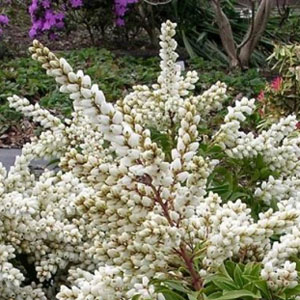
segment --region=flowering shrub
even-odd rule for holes
[[[116,23],[121,26],[125,24],[124,21],[124,17],[128,9],[128,5],[134,3],[136,3],[140,0],[115,0],[115,11],[117,18]]]
[[[3,27],[5,27],[9,24],[9,20],[8,16],[4,14],[0,14],[0,37],[3,33]]]
[[[261,103],[261,111],[263,115],[268,115],[269,119],[277,120],[284,115],[292,113],[299,114],[300,86],[300,45],[294,44],[296,45],[279,45],[275,46],[274,52],[269,58],[270,61],[275,60],[273,68],[279,71],[279,76],[272,80],[260,94],[258,98]]]
[[[243,98],[230,107],[220,128],[213,136],[203,136],[198,131],[198,127],[210,117],[210,113],[220,109],[226,97],[226,86],[218,82],[201,95],[193,95],[194,84],[198,81],[197,72],[189,71],[184,77],[176,60],[175,24],[168,21],[162,25],[160,58],[161,72],[156,83],[151,86],[135,86],[130,94],[113,104],[108,102],[97,84],[92,84],[90,77],[81,71],[75,72],[65,59],[60,59],[36,40],[30,50],[34,59],[41,63],[47,74],[55,79],[62,93],[68,94],[74,102],[74,112],[71,119],[61,120],[39,106],[15,95],[9,98],[10,105],[44,127],[46,131],[23,147],[21,155],[7,174],[4,168],[0,168],[0,249],[0,291],[2,299],[167,299],[294,299],[299,293],[299,260],[300,242],[299,219],[300,209],[298,201],[300,138],[294,134],[297,121],[293,115],[284,118],[259,135],[242,130],[243,123],[255,108],[254,99]],[[256,161],[258,166],[268,170],[271,175],[248,178],[247,173],[239,178],[239,186],[247,188],[254,201],[252,205],[244,203],[242,194],[226,202],[214,185],[213,175],[217,167],[236,160],[247,162]],[[39,177],[30,172],[29,164],[32,159],[41,157],[50,159],[59,158],[58,168],[44,171]],[[160,133],[160,138],[153,142],[153,128]],[[219,162],[212,157],[217,146],[219,150]],[[264,203],[258,213],[254,209],[255,203]]]
[[[32,0],[31,4],[29,7],[29,11],[31,18],[32,26],[29,32],[30,37],[34,38],[44,32],[49,32],[53,34],[54,29],[60,29],[64,27],[64,20],[65,14],[61,11],[56,12],[55,8],[66,11],[68,7],[73,8],[80,8],[83,4],[82,0],[70,0],[63,4],[62,8],[58,5],[57,1],[45,0]]]
[[[84,7],[88,8],[92,4],[81,0],[56,1],[48,0],[32,0],[32,1],[29,7],[29,11],[31,18],[32,26],[29,32],[29,36],[33,38],[43,33],[47,32],[53,37],[55,29],[62,29],[64,25],[65,14],[70,10],[78,9]],[[138,0],[115,0],[114,3],[115,9],[116,21],[117,25],[124,25],[124,17],[128,8],[128,5],[134,3],[138,2]],[[103,3],[97,3],[97,1],[88,1],[91,2],[95,2],[97,8],[99,5],[99,7],[103,6]],[[93,10],[95,9],[95,5],[92,5]],[[85,22],[89,22],[86,19]]]

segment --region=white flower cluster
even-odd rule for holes
[[[282,118],[277,124],[273,124],[268,130],[265,130],[257,136],[252,132],[246,133],[244,131],[240,131],[241,123],[246,120],[246,115],[250,115],[254,109],[254,99],[249,100],[244,98],[240,101],[236,101],[235,107],[228,107],[228,113],[225,117],[225,124],[221,125],[220,131],[214,137],[215,142],[222,146],[229,156],[242,159],[254,157],[259,154],[263,156],[264,160],[270,169],[279,171],[284,175],[290,176],[299,174],[300,170],[300,161],[299,163],[300,150],[299,146],[300,140],[300,136],[294,136],[291,134],[295,133],[297,121],[295,115],[291,115],[285,118]]]
[[[275,289],[285,287],[295,287],[298,283],[298,276],[295,262],[291,263],[288,258],[298,254],[300,249],[300,237],[299,224],[293,227],[293,231],[285,235],[280,238],[280,242],[275,242],[273,246],[271,251],[265,256],[264,261],[265,266],[262,272],[262,278],[269,281],[271,288]]]
[[[298,200],[300,196],[300,178],[296,177],[286,178],[280,177],[276,180],[273,176],[269,176],[268,181],[262,182],[260,186],[256,188],[255,192],[255,196],[261,198],[265,203],[270,204],[271,200],[275,200],[277,202],[283,202],[287,204],[291,205],[298,210],[300,208],[300,204]]]
[[[289,138],[295,124],[295,117],[289,117],[257,137],[242,132],[240,123],[254,110],[254,100],[243,99],[230,109],[224,124],[212,140],[221,144],[230,156],[249,157],[261,154],[273,169],[282,173],[281,183],[290,187],[282,198],[278,197],[278,211],[269,210],[260,214],[257,222],[251,216],[251,210],[239,200],[223,204],[219,196],[206,190],[207,179],[217,163],[198,154],[199,142],[198,125],[213,110],[220,108],[226,92],[226,86],[219,82],[199,97],[190,95],[198,76],[193,71],[184,77],[176,64],[175,24],[168,21],[162,25],[161,44],[161,73],[156,84],[151,87],[139,86],[123,100],[114,105],[107,102],[103,93],[82,71],[75,72],[66,60],[58,58],[44,46],[35,40],[30,51],[60,86],[60,91],[69,95],[74,101],[73,117],[63,122],[37,106],[32,106],[27,100],[14,96],[9,99],[11,105],[42,124],[47,130],[24,147],[14,166],[7,174],[0,166],[0,299],[99,299],[124,300],[140,294],[140,299],[164,299],[163,294],[157,293],[151,279],[161,279],[184,276],[177,269],[183,265],[190,277],[182,277],[196,290],[203,288],[203,279],[227,259],[236,258],[245,262],[251,260],[265,263],[263,275],[272,286],[294,286],[297,279],[294,266],[285,253],[297,254],[300,250],[297,243],[300,212],[289,198],[297,196],[299,150],[297,137]],[[30,173],[29,162],[36,157],[59,158],[59,170],[46,170],[38,177]],[[169,156],[152,140],[149,125],[172,134],[174,146]],[[269,201],[268,191],[272,178],[268,183],[259,183],[256,194]],[[194,260],[199,244],[203,244],[205,257],[196,269]],[[272,244],[270,238],[273,234],[283,235],[280,242]],[[278,162],[271,155],[277,155]]]
[[[195,83],[199,80],[197,72],[189,70],[184,78],[181,74],[181,68],[176,62],[178,55],[175,51],[177,46],[176,42],[173,38],[176,32],[175,25],[168,22],[162,25],[162,33],[160,37],[161,41],[160,44],[161,48],[160,52],[161,62],[160,64],[161,70],[157,83],[152,85],[152,89],[147,86],[135,86],[133,92],[126,96],[123,102],[138,113],[143,118],[144,124],[152,126],[154,123],[156,128],[164,131],[171,132],[174,128],[174,124],[177,124],[181,119],[179,111],[184,105],[185,99],[189,99],[192,104],[195,105],[197,110],[201,112],[201,117],[204,118],[211,111],[221,109],[222,103],[226,98],[226,84],[218,82],[200,96],[195,96],[191,95],[191,91],[195,88]]]

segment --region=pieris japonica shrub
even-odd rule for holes
[[[242,98],[229,107],[223,123],[211,137],[198,132],[199,125],[207,122],[212,112],[219,110],[226,99],[226,86],[219,82],[200,95],[194,95],[193,90],[198,79],[196,72],[190,71],[183,75],[176,59],[175,24],[168,21],[162,25],[160,40],[161,72],[156,83],[150,86],[135,86],[130,94],[113,104],[106,101],[103,93],[82,70],[75,72],[65,59],[60,59],[36,40],[30,50],[34,59],[41,63],[47,74],[55,79],[62,93],[67,93],[74,102],[74,112],[71,119],[61,120],[36,104],[32,105],[27,99],[14,95],[8,99],[11,106],[42,125],[45,131],[23,147],[22,152],[8,173],[0,167],[0,299],[193,299],[294,299],[299,293],[299,261],[297,257],[300,250],[299,206],[300,138],[295,132],[296,118],[291,114],[259,134],[243,131],[243,124],[255,108],[255,99]],[[226,200],[214,185],[213,175],[216,169],[234,161],[246,162],[254,161],[265,169],[266,176],[249,177],[247,172],[236,179],[252,198],[252,204],[245,201],[242,192],[232,200]],[[59,159],[58,168],[46,170],[39,176],[30,173],[29,162],[36,158]],[[167,141],[153,138],[153,131],[148,128],[155,128]],[[216,157],[208,150],[217,148],[219,153]]]

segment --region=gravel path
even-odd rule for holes
[[[14,164],[16,156],[21,154],[21,149],[0,149],[0,161],[4,167],[8,170]]]
[[[15,160],[16,156],[20,155],[21,153],[21,149],[4,149],[0,148],[0,162],[7,170],[11,169],[9,168],[14,165]],[[33,170],[43,170],[47,163],[45,160],[35,160],[30,163],[30,165]]]

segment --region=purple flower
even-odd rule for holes
[[[32,39],[36,37],[37,36],[37,32],[35,28],[31,27],[30,31],[29,29],[29,35],[31,39],[32,37]]]
[[[29,34],[30,38],[34,38],[38,35],[39,31],[43,28],[43,24],[42,20],[38,19],[40,20],[36,20],[33,24],[29,32]]]
[[[57,37],[55,33],[51,32],[49,35],[49,37],[52,41],[53,40],[57,39]]]
[[[45,19],[44,21],[42,31],[51,29],[52,26],[55,25],[56,21],[55,15],[53,14],[52,10],[47,10],[45,15]]]
[[[116,22],[116,23],[118,26],[122,26],[125,24],[124,19],[124,17],[128,9],[128,5],[131,4],[136,3],[139,1],[137,0],[115,0],[115,13],[117,17]]]
[[[65,24],[64,23],[63,21],[60,21],[56,23],[56,28],[61,29],[63,28]]]
[[[44,22],[42,30],[45,31],[45,30],[49,30],[54,27],[58,28],[62,28],[63,26],[63,22],[64,14],[62,13],[55,13],[50,9],[48,10],[46,10]]]
[[[124,26],[125,24],[125,22],[123,18],[118,17],[116,20],[116,25],[119,26]]]
[[[65,16],[65,14],[61,12],[62,13],[57,13],[56,15],[56,19],[60,21],[64,21],[63,20]]]
[[[69,0],[70,4],[72,8],[77,8],[83,6],[83,1],[81,0]]]
[[[29,7],[29,12],[32,18],[34,14],[38,8],[38,0],[32,0],[32,2],[30,6]]]
[[[0,25],[8,25],[9,23],[9,18],[5,15],[1,14],[0,17]]]
[[[49,0],[43,0],[42,3],[43,7],[46,9],[51,7],[51,1]]]

